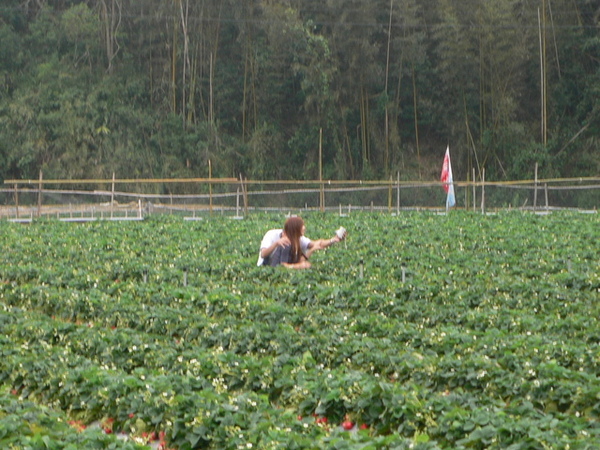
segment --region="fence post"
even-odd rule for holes
[[[482,193],[481,206],[481,210],[482,214],[485,214],[485,168],[483,168],[482,171]]]
[[[392,205],[392,189],[393,183],[391,175],[390,178],[388,188],[388,213],[391,213]]]
[[[113,217],[114,204],[115,184],[115,174],[113,171],[112,177],[111,196],[110,210],[110,214],[111,220]]]
[[[246,176],[243,186],[244,199],[245,215],[248,215],[249,213],[249,204],[248,187],[247,178]]]
[[[209,172],[209,215],[212,215],[213,210],[212,189],[212,168],[211,161],[209,158],[208,162]]]
[[[473,173],[472,178],[473,183],[472,187],[473,203],[473,211],[476,211],[476,188],[475,179],[476,175],[474,167],[472,170]]]
[[[537,208],[537,196],[538,176],[538,164],[536,161],[535,166],[535,170],[534,189],[534,193],[533,210],[535,211]]]
[[[43,185],[42,187],[43,174],[41,169],[39,172],[38,197],[37,215],[38,219],[41,215],[42,201],[42,191]]]
[[[548,213],[549,209],[548,192],[548,186],[546,182],[544,185],[545,196],[545,200],[546,210]]]
[[[244,205],[244,215],[247,216],[248,214],[248,202],[247,189],[247,185],[244,184],[244,179],[241,173],[240,174],[240,183],[242,194]]]
[[[400,181],[399,170],[397,173],[397,215],[399,215],[400,211]]]
[[[15,183],[14,187],[15,191],[15,199],[16,215],[17,220],[19,217],[19,210],[18,191],[18,185]]]

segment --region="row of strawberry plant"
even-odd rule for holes
[[[478,372],[476,368],[474,368],[472,362],[467,359],[465,362],[470,371],[470,374],[467,374],[467,381],[470,377],[475,381],[475,376]],[[40,329],[39,323],[33,323],[31,328],[26,328],[28,327],[23,328],[23,334],[27,335],[32,332],[36,329]],[[35,338],[40,338],[43,342],[44,336],[36,336],[34,334],[29,338],[35,341]],[[84,333],[93,331],[87,327],[81,327],[81,331],[82,329]],[[332,410],[336,409],[341,410],[340,405],[333,404]],[[455,367],[451,367],[451,370],[460,369],[461,365],[457,364],[456,363]],[[458,373],[455,381],[459,385],[464,384],[459,380]],[[443,362],[438,361],[438,368],[444,368]],[[416,373],[419,371],[415,369],[415,365],[413,362],[411,370]],[[79,335],[78,337],[84,342],[88,340],[83,336]],[[426,362],[427,366],[436,362],[434,361],[429,361],[429,358]],[[510,380],[506,380],[508,381],[507,386],[509,387],[514,385]],[[323,384],[320,380],[315,386],[319,386]],[[325,393],[323,398],[332,397]],[[313,392],[318,391],[318,389],[309,389]],[[568,394],[573,394],[574,390],[571,392],[565,392]],[[469,383],[463,383],[468,387]],[[230,363],[231,363],[235,360],[231,360]],[[486,379],[489,377],[485,377]]]
[[[99,262],[86,267],[83,259],[71,254],[82,267],[73,279],[82,280],[81,284],[51,281],[69,279],[69,272],[58,266],[47,271],[29,270],[24,278],[9,272],[2,294],[12,305],[78,322],[93,322],[93,328],[77,325],[77,337],[84,341],[101,342],[95,331],[111,329],[110,312],[128,318],[118,323],[118,337],[130,336],[120,328],[138,332],[140,345],[151,349],[128,369],[138,371],[146,364],[155,369],[154,360],[177,369],[174,356],[161,360],[160,347],[167,348],[174,341],[156,339],[170,328],[183,344],[184,361],[200,355],[203,365],[216,366],[209,352],[222,348],[221,356],[247,368],[249,360],[263,358],[267,366],[275,356],[286,357],[292,366],[298,366],[300,348],[312,350],[307,358],[317,361],[298,384],[298,375],[287,386],[278,373],[268,373],[279,384],[281,393],[269,397],[304,412],[316,409],[335,418],[347,413],[366,415],[356,404],[377,401],[360,393],[342,403],[337,395],[350,389],[348,380],[332,391],[322,376],[345,380],[345,374],[355,371],[360,386],[378,382],[376,375],[393,377],[392,386],[422,391],[425,405],[444,388],[453,396],[460,389],[483,404],[499,401],[515,406],[514,397],[532,398],[532,404],[546,412],[533,420],[533,424],[562,413],[561,422],[567,423],[578,412],[582,423],[574,428],[585,430],[594,414],[595,378],[575,377],[575,382],[567,383],[581,369],[586,374],[598,373],[592,346],[586,353],[578,343],[569,344],[568,338],[585,338],[593,345],[594,337],[586,335],[596,322],[582,315],[592,306],[595,278],[591,272],[563,272],[556,258],[541,267],[551,275],[544,286],[511,295],[516,282],[499,279],[500,290],[491,290],[489,274],[468,268],[464,255],[447,257],[435,250],[422,258],[381,258],[379,254],[365,256],[365,278],[357,282],[358,269],[335,262],[317,273],[293,274],[275,270],[243,269],[256,256],[249,244],[237,241],[246,260],[237,262],[221,251],[217,263],[211,268],[201,264],[189,289],[176,286],[180,272],[178,264],[165,266],[172,275],[150,277],[149,283],[142,283],[134,263],[128,263],[137,271],[132,278],[125,269],[117,271],[122,280],[103,275],[111,270]],[[393,408],[379,414],[372,430],[384,433],[393,427]],[[519,361],[546,367],[542,372],[547,382],[538,391],[527,367]],[[511,271],[525,288],[535,269],[519,274],[518,260],[510,263],[516,266]],[[357,221],[355,228],[373,229],[373,222],[384,228],[391,223],[378,218],[373,221]],[[409,284],[399,282],[400,267],[407,264],[413,276]],[[181,236],[181,224],[150,224]],[[490,428],[479,424],[469,434],[489,436]],[[299,386],[297,398],[289,401],[284,395],[292,390],[292,383]],[[500,253],[498,241],[489,240],[488,253]],[[338,248],[339,253],[358,261],[352,249]],[[252,326],[261,321],[281,322],[282,326]],[[93,355],[89,345],[76,353],[81,357]],[[138,249],[134,261],[150,266]],[[430,416],[426,422],[443,422],[444,414]],[[581,252],[577,246],[569,258],[577,263]],[[207,234],[220,237],[222,223]],[[497,267],[482,258],[476,259],[495,271]],[[100,368],[111,360],[90,360]],[[418,434],[407,424],[405,437]],[[440,268],[449,260],[453,274]],[[128,367],[120,359],[111,363],[116,367]],[[553,319],[546,324],[541,315],[550,313]],[[490,398],[485,402],[476,394],[479,390]],[[431,428],[428,435],[444,442]],[[372,241],[385,242],[382,232]],[[23,328],[30,317],[24,317],[18,327]],[[83,289],[98,290],[91,297]],[[419,245],[428,249],[428,242],[421,240]],[[426,216],[425,227],[434,221]],[[120,346],[116,337],[110,344]],[[531,302],[540,313],[531,311]],[[34,285],[42,277],[41,288]],[[238,389],[248,388],[244,381]],[[392,272],[393,280],[385,279]]]
[[[246,393],[236,394],[223,385],[220,390],[194,384],[196,377],[188,378],[175,375],[123,375],[116,371],[105,371],[80,357],[74,357],[61,350],[50,352],[42,363],[37,355],[48,347],[40,344],[21,347],[17,358],[19,370],[15,364],[10,372],[19,380],[29,382],[24,388],[27,396],[69,408],[72,413],[81,410],[87,413],[111,414],[120,428],[139,432],[139,427],[169,425],[172,441],[181,444],[188,442],[223,445],[234,437],[231,429],[223,428],[224,422],[247,430],[241,434],[246,442],[260,443],[266,428],[248,429],[248,414],[269,415],[271,427],[288,429],[290,437],[297,433],[304,437],[306,422],[292,414],[286,414],[273,409],[266,397]],[[400,384],[372,379],[369,384],[363,373],[327,371],[325,376],[311,379],[311,369],[317,365],[310,355],[303,357],[306,393],[318,394],[321,389],[323,397],[304,398],[308,410],[332,419],[332,412],[342,409],[346,400],[362,406],[364,416],[370,413],[378,420],[384,419],[375,431],[384,435],[393,430],[400,435],[413,436],[429,422],[438,425],[429,431],[432,437],[443,430],[446,439],[463,436],[467,432],[485,427],[495,431],[487,437],[502,440],[500,430],[512,428],[512,414],[528,414],[531,428],[526,428],[528,434],[532,429],[541,432],[540,441],[557,444],[569,441],[587,428],[585,420],[555,413],[556,423],[537,411],[531,403],[511,402],[508,406],[501,402],[482,402],[461,389],[454,392],[433,393],[412,384]],[[192,433],[182,424],[200,421],[204,425]],[[460,410],[464,423],[460,426],[456,426],[456,416]],[[190,417],[190,411],[202,411],[201,416]],[[360,393],[354,398],[348,394],[352,389]],[[564,435],[561,439],[556,435],[556,426]],[[321,434],[323,428],[313,428],[313,433]],[[5,355],[2,360],[10,359],[16,355]],[[282,417],[282,421],[272,422],[275,417]],[[482,435],[481,442],[486,443],[486,438]],[[511,438],[516,438],[513,430]]]
[[[66,450],[75,450],[83,448],[119,448],[125,450],[142,449],[143,445],[138,445],[134,442],[120,441],[115,436],[106,433],[99,428],[78,427],[74,421],[69,420],[68,416],[61,411],[26,400],[20,399],[14,391],[5,386],[0,384],[0,447],[10,449],[22,448],[33,449],[47,449],[58,448]]]
[[[367,311],[349,321],[336,314],[341,306],[340,302],[330,305],[327,287],[316,294],[324,304],[315,303],[305,307],[296,302],[283,300],[289,307],[258,299],[242,301],[240,296],[218,291],[201,298],[195,298],[193,294],[183,295],[185,305],[178,309],[180,298],[154,293],[149,297],[126,297],[115,306],[113,299],[99,291],[86,292],[62,290],[53,292],[49,289],[26,285],[11,289],[4,297],[13,304],[81,322],[94,318],[97,325],[131,329],[180,338],[195,345],[222,347],[238,352],[275,351],[270,344],[277,342],[278,351],[296,353],[301,349],[318,343],[317,338],[334,348],[334,354],[340,354],[330,361],[336,363],[345,358],[344,353],[337,350],[339,337],[367,332],[366,340],[383,335],[393,336],[420,351],[424,348],[439,353],[450,351],[455,344],[447,338],[433,342],[412,325],[404,327],[400,336],[390,320],[382,321],[379,315],[387,305],[386,319],[402,320],[408,323],[422,323],[434,330],[439,326],[444,327],[443,334],[453,331],[452,325],[463,326],[480,334],[489,327],[515,335],[527,333],[542,334],[547,341],[558,342],[567,338],[579,338],[586,333],[588,342],[596,342],[597,334],[590,335],[587,330],[594,329],[595,317],[588,314],[595,307],[592,302],[580,301],[566,305],[561,302],[540,302],[539,313],[525,315],[522,309],[511,310],[512,299],[503,303],[501,295],[496,296],[497,300],[483,299],[476,308],[469,306],[471,299],[465,299],[461,304],[459,295],[448,295],[455,298],[451,315],[448,307],[438,311],[429,308],[429,315],[417,314],[418,309],[423,311],[424,298],[418,297],[411,301],[394,299],[390,302],[384,298],[373,294],[365,299]],[[553,356],[574,369],[597,369],[597,364],[588,357],[577,356],[585,347],[576,347],[559,350],[554,343]],[[321,330],[326,325],[343,334],[336,336],[321,336],[312,331]],[[337,296],[350,299],[350,292],[337,292]],[[353,312],[348,304],[344,304],[346,317]],[[277,337],[287,337],[284,348]],[[327,355],[316,355],[328,365]],[[226,333],[217,331],[220,325],[230,331]],[[281,332],[284,323],[291,335]],[[379,305],[372,312],[368,304]],[[482,310],[481,303],[486,303],[487,308]],[[545,320],[538,320],[543,312]],[[570,351],[578,352],[569,357]],[[321,313],[311,314],[316,309]]]

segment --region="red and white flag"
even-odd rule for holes
[[[447,194],[446,207],[454,207],[456,202],[455,198],[453,182],[453,178],[451,164],[449,150],[449,146],[448,146],[444,157],[442,170],[441,175],[441,181],[444,189]]]

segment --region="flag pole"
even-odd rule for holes
[[[445,153],[442,167],[442,171],[440,179],[443,184],[443,188],[447,195],[446,202],[446,213],[448,213],[449,208],[455,206],[456,201],[454,191],[452,169],[451,165],[449,149],[449,145],[448,145]]]

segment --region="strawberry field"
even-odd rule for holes
[[[545,216],[511,211],[485,216],[455,210],[447,216],[420,211],[395,215],[358,213],[345,217],[306,212],[307,236],[328,239],[341,224],[349,231],[348,240],[311,256],[312,269],[303,271],[255,266],[262,233],[283,224],[284,216],[256,215],[239,221],[219,216],[193,222],[170,216],[125,223],[102,221],[77,224],[42,219],[29,225],[1,222],[0,289],[0,448],[133,448],[192,449],[595,449],[600,441],[600,262],[599,215],[560,212]]]

